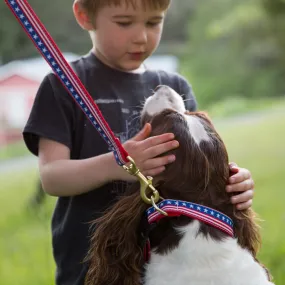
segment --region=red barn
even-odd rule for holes
[[[39,58],[30,59],[18,61],[14,61],[0,67],[0,146],[15,141],[20,140],[22,136],[21,135],[22,130],[27,120],[39,85],[44,77],[51,69],[44,59],[39,57]],[[69,61],[75,60],[78,56],[67,53],[64,57]]]

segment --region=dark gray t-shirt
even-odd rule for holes
[[[196,102],[190,86],[185,79],[177,74],[171,74],[163,71],[147,70],[141,74],[128,73],[112,69],[97,59],[93,53],[90,53],[71,64],[84,85],[98,106],[112,130],[122,143],[136,134],[140,128],[140,113],[144,101],[158,85],[168,85],[182,95],[187,109],[193,112],[196,108]],[[61,143],[69,147],[71,152],[71,159],[85,159],[105,153],[109,151],[108,146],[82,112],[54,74],[49,74],[44,79],[38,91],[30,116],[23,133],[26,145],[33,154],[38,155],[38,143],[41,136]],[[85,194],[71,197],[59,197],[54,212],[52,222],[52,232],[53,252],[57,267],[56,284],[61,285],[83,285],[85,276],[88,266],[83,260],[87,253],[90,234],[88,223],[101,215],[103,211],[113,203],[117,196],[125,191],[127,184],[121,181],[115,181],[100,188]]]

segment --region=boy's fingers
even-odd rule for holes
[[[166,165],[175,161],[175,156],[173,155],[168,155],[170,156],[165,156],[151,159],[147,160],[144,164],[144,168],[148,170],[151,169],[153,169],[163,167]]]
[[[233,204],[237,204],[246,202],[252,199],[254,195],[254,191],[253,190],[249,190],[241,194],[237,195],[231,197],[231,201]]]
[[[132,140],[137,141],[142,141],[148,138],[151,132],[151,125],[148,123],[146,123],[141,131],[136,135],[132,138]]]
[[[246,169],[240,168],[242,169],[239,169],[238,173],[235,174],[230,177],[229,182],[232,184],[238,183],[242,182],[251,178],[251,173]]]
[[[146,149],[144,152],[144,156],[147,158],[153,158],[165,153],[169,151],[178,147],[179,146],[179,142],[175,140],[171,141],[168,141],[164,143],[162,143]]]
[[[144,171],[144,175],[154,177],[159,174],[163,172],[165,169],[165,168],[166,167],[163,166],[159,167],[149,170],[145,172]]]
[[[254,189],[254,181],[252,179],[249,179],[245,180],[236,184],[231,184],[226,186],[226,191],[229,192],[243,192],[252,189]]]
[[[236,163],[232,162],[230,164],[229,162],[230,174],[231,176],[239,172],[239,168]]]
[[[253,203],[252,199],[244,203],[241,203],[236,206],[238,210],[245,210],[251,207]]]
[[[230,162],[229,165],[230,168],[238,168],[238,165],[234,162]]]
[[[161,135],[150,137],[146,139],[142,142],[143,146],[143,149],[148,149],[162,144],[173,140],[175,136],[171,133],[166,133]]]

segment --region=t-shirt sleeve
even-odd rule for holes
[[[179,76],[179,85],[180,93],[179,93],[183,98],[185,106],[188,111],[196,111],[197,109],[197,103],[192,87],[183,76]]]
[[[65,145],[71,149],[72,145],[72,132],[74,124],[74,104],[73,100],[61,84],[54,74],[50,74],[45,77],[40,86],[36,95],[32,109],[28,120],[23,132],[23,136],[26,146],[33,154],[38,155],[38,148],[39,138],[42,137],[50,139]]]

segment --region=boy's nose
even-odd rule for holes
[[[141,28],[136,31],[135,30],[133,41],[136,44],[143,44],[147,43],[147,33],[146,29],[142,28]]]

